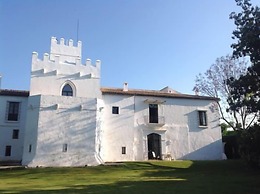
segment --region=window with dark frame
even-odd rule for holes
[[[32,145],[30,143],[29,148],[28,152],[29,151],[30,154],[32,150]]]
[[[122,147],[122,154],[126,154],[126,147]]]
[[[11,156],[11,146],[9,145],[7,145],[5,151],[5,156]]]
[[[158,104],[149,104],[149,123],[157,123],[159,122],[158,113]]]
[[[73,96],[73,91],[72,87],[68,84],[67,84],[63,87],[62,92],[62,96]]]
[[[8,102],[7,118],[8,121],[18,121],[19,117],[19,114],[20,102]]]
[[[113,106],[112,109],[112,114],[119,114],[119,107],[115,106]]]
[[[199,126],[207,126],[207,116],[206,111],[198,111],[199,122]]]
[[[68,148],[68,144],[63,144],[63,150],[61,151],[66,152],[67,152]]]
[[[15,139],[19,139],[19,130],[18,129],[14,129],[13,131],[12,138]]]

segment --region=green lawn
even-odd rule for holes
[[[48,168],[26,169],[10,169],[0,170],[0,193],[79,193],[88,193],[95,194],[99,193],[106,194],[126,193],[135,194],[141,193],[156,194],[166,193],[195,194],[219,194],[223,193],[230,194],[260,194],[260,172],[248,169],[239,161],[173,161],[169,162],[163,161],[150,161],[148,162],[129,162],[116,166],[105,166],[78,168]]]

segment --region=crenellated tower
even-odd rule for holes
[[[68,40],[67,45],[62,37],[58,43],[57,38],[51,37],[51,44],[50,53],[45,53],[40,60],[37,52],[33,52],[32,56],[31,75],[30,95],[28,99],[28,104],[23,159],[22,164],[33,167],[40,166],[75,166],[96,165],[102,163],[101,154],[101,118],[102,104],[100,86],[100,67],[101,63],[98,59],[93,65],[90,59],[86,59],[84,63],[81,62],[81,53],[82,45],[80,40],[75,47],[72,40]]]
[[[73,40],[68,40],[66,45],[64,38],[61,38],[59,42],[57,41],[56,37],[52,37],[51,42],[50,53],[44,53],[43,59],[39,59],[37,52],[33,52],[32,57],[31,78],[30,95],[53,95],[58,96],[62,95],[62,89],[68,83],[73,90],[73,96],[80,97],[101,98],[100,85],[100,70],[101,62],[100,60],[96,60],[95,64],[92,64],[91,59],[86,59],[85,63],[82,63],[81,53],[82,51],[82,45],[81,41],[78,41],[76,46],[73,45]]]

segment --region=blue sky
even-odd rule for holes
[[[77,23],[79,19],[79,39],[83,44],[83,54],[82,61],[89,57],[93,61],[100,59],[102,63],[101,85],[108,87],[122,87],[124,82],[129,82],[129,88],[146,89],[159,89],[168,86],[182,93],[192,93],[196,75],[205,72],[216,59],[232,52],[230,46],[233,41],[231,37],[235,26],[229,16],[230,12],[239,10],[234,0],[162,0],[62,0],[0,0],[0,73],[2,77],[2,88],[9,89],[20,89],[29,90],[30,78],[31,55],[33,51],[39,52],[39,59],[50,49],[50,39],[53,35],[58,39],[62,38],[77,40]],[[256,0],[251,3],[256,4]]]

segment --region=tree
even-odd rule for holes
[[[194,90],[201,93],[201,94],[206,95],[213,97],[219,98],[222,100],[219,102],[217,102],[220,112],[221,118],[231,127],[235,130],[240,129],[240,128],[245,129],[251,125],[254,119],[248,112],[246,107],[243,106],[237,110],[229,110],[229,103],[228,105],[227,100],[229,98],[232,103],[232,97],[230,91],[231,89],[226,80],[231,79],[229,78],[234,78],[238,79],[242,75],[246,73],[247,66],[247,62],[244,58],[236,59],[229,55],[223,57],[217,58],[215,63],[211,65],[209,69],[203,74],[196,75]],[[227,109],[229,111],[229,115],[225,113]]]
[[[230,110],[236,111],[242,107],[247,107],[247,111],[253,113],[258,117],[258,121],[260,121],[259,115],[260,109],[260,8],[256,6],[252,6],[249,0],[236,0],[238,6],[240,6],[243,10],[239,13],[231,13],[230,18],[234,20],[234,22],[237,27],[233,32],[233,39],[237,40],[237,43],[232,44],[233,52],[233,57],[249,56],[251,62],[251,66],[248,69],[246,74],[241,76],[239,79],[233,78],[229,79],[228,84],[231,89],[231,95],[229,99],[230,105]],[[241,132],[239,147],[241,157],[246,161],[252,166],[260,168],[260,127],[259,123],[255,123],[255,125],[246,130]]]
[[[231,88],[231,97],[229,100],[230,106],[230,110],[235,111],[239,109],[244,106],[246,106],[248,112],[255,113],[255,116],[259,117],[260,105],[260,41],[260,8],[257,6],[253,7],[249,0],[236,0],[238,7],[239,5],[242,9],[241,13],[237,13],[233,12],[230,15],[230,19],[233,19],[237,29],[233,31],[233,39],[237,40],[237,43],[232,44],[233,52],[233,57],[249,56],[250,60],[252,64],[248,69],[246,74],[242,76],[238,79],[235,77],[231,78],[228,83]]]

